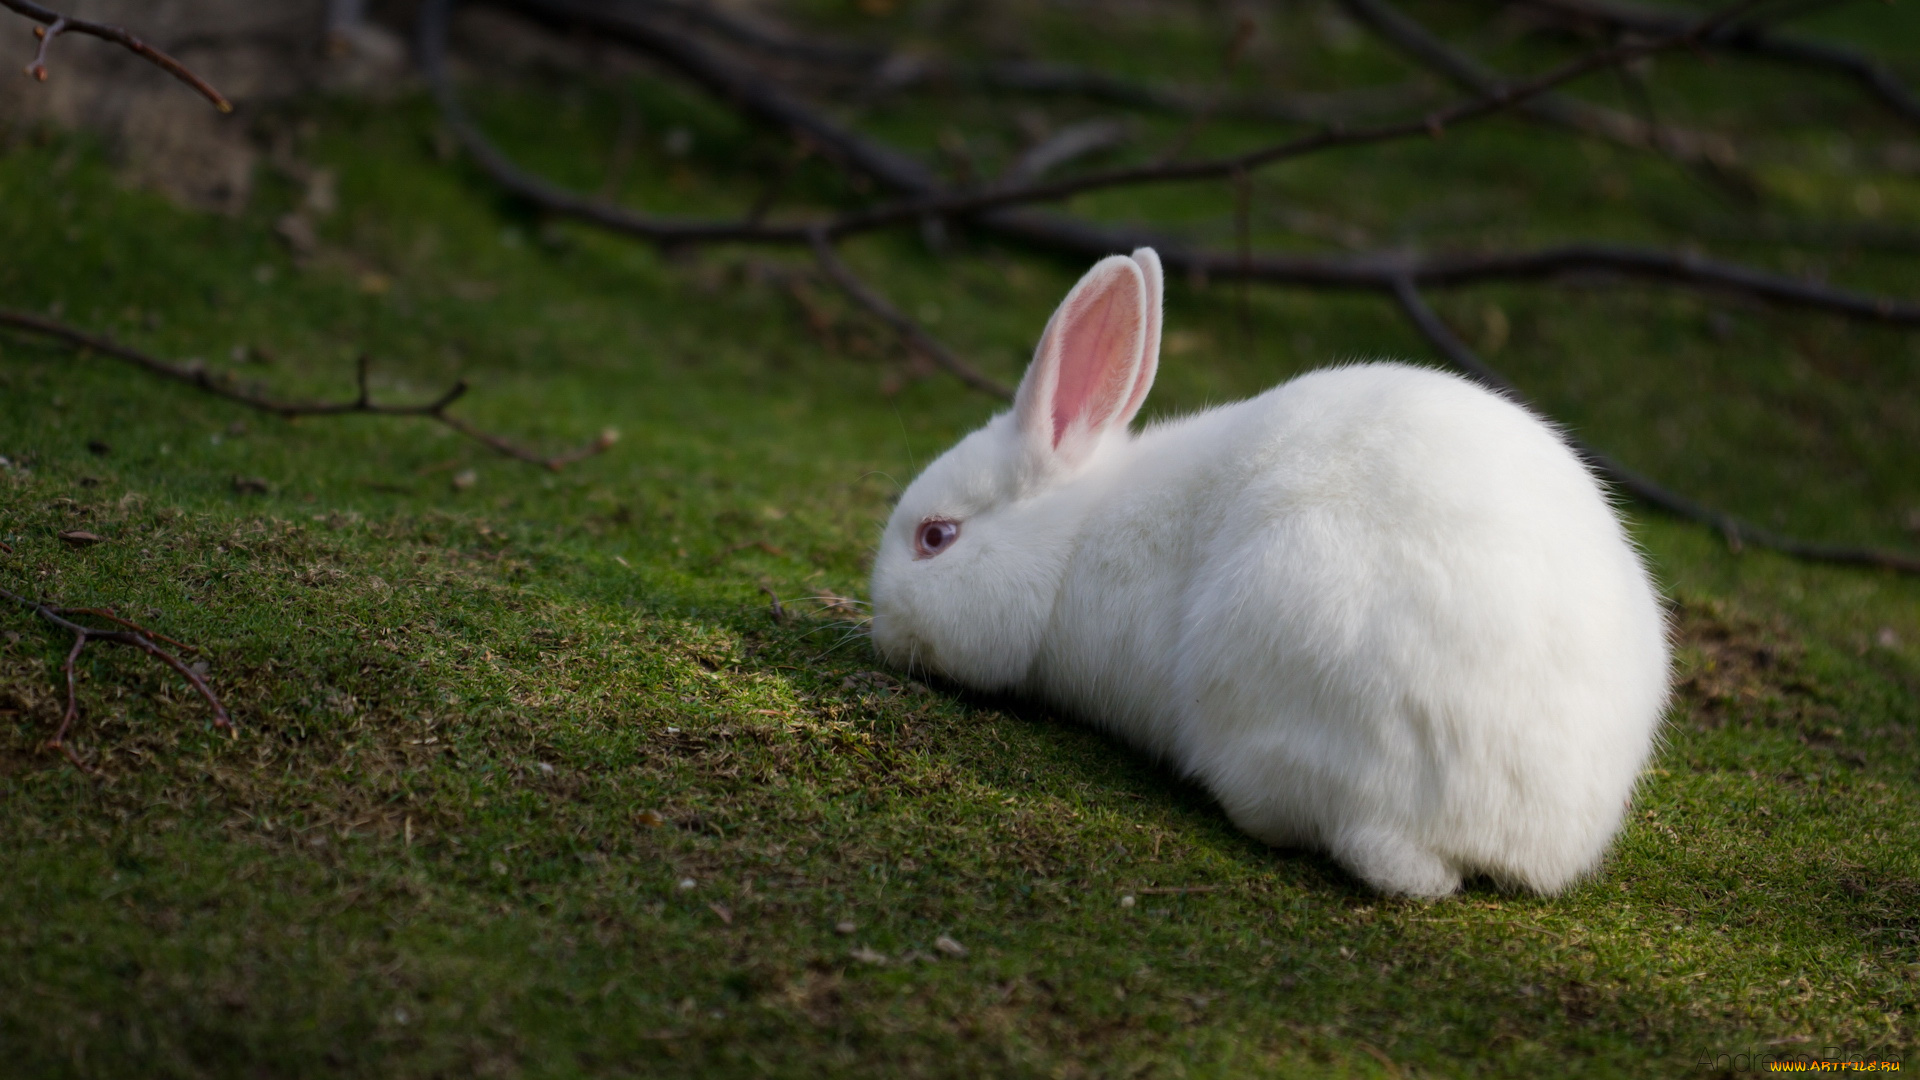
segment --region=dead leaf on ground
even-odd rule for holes
[[[59,533],[58,538],[72,547],[77,548],[87,547],[103,542],[103,538],[96,534],[82,530],[71,530]]]
[[[861,618],[860,602],[854,599],[829,592],[823,593],[817,598],[822,605],[823,613],[852,618]]]
[[[851,690],[884,693],[893,693],[900,689],[900,683],[891,676],[883,672],[875,671],[853,673],[844,679],[840,688],[844,690]]]

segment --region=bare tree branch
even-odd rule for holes
[[[1698,238],[1733,245],[1771,245],[1802,248],[1847,249],[1909,255],[1920,254],[1920,230],[1868,223],[1836,221],[1777,219],[1744,220],[1735,218],[1688,219],[1677,215],[1656,212],[1653,216],[1664,224]]]
[[[1249,96],[1228,94],[1183,86],[1164,86],[1135,82],[1103,72],[1070,65],[1032,61],[1009,61],[971,66],[929,61],[913,65],[912,76],[915,81],[971,84],[994,90],[1079,97],[1118,106],[1189,117],[1204,112],[1215,117],[1276,123],[1314,124],[1352,122],[1356,117],[1412,107],[1432,98],[1433,88],[1422,80],[1332,92]]]
[[[1025,212],[994,217],[995,231],[1064,252],[1096,257],[1141,246],[1155,246],[1170,271],[1210,279],[1233,280],[1243,277],[1272,284],[1331,290],[1391,291],[1395,279],[1405,277],[1428,289],[1502,281],[1548,280],[1572,274],[1609,274],[1627,278],[1664,281],[1701,290],[1742,294],[1780,304],[1822,311],[1862,321],[1920,328],[1920,302],[1874,295],[1781,275],[1693,253],[1600,244],[1570,244],[1522,252],[1420,255],[1403,252],[1374,252],[1338,255],[1255,253],[1243,259],[1238,253],[1190,247],[1177,237],[1133,227],[1103,225],[1055,215]]]
[[[671,0],[627,0],[625,7],[666,18],[769,58],[800,63],[831,77],[850,72],[868,89],[891,93],[921,85],[967,85],[1026,94],[1071,96],[1131,108],[1185,116],[1205,110],[1219,117],[1285,123],[1322,123],[1414,104],[1432,91],[1420,82],[1315,94],[1269,95],[1224,95],[1203,89],[1138,82],[1100,70],[1062,63],[1020,59],[982,62],[964,62],[879,47],[804,36],[785,29],[775,30],[714,5]]]
[[[759,122],[812,144],[824,157],[869,176],[896,191],[920,193],[941,186],[938,177],[922,163],[897,149],[861,134],[806,105],[756,70],[733,62],[705,44],[640,15],[640,9],[614,10],[588,0],[495,0],[543,22],[559,22],[602,34],[640,49],[668,63],[706,91]],[[421,12],[422,25],[437,30],[442,37],[453,0],[428,0]]]
[[[67,690],[67,706],[60,725],[46,746],[60,751],[82,772],[92,772],[67,742],[67,736],[79,713],[76,664],[83,649],[92,640],[131,647],[150,655],[181,674],[209,705],[214,717],[214,726],[237,738],[237,729],[223,705],[202,676],[154,641],[159,639],[187,651],[199,650],[156,634],[108,610],[53,608],[0,587],[0,598],[26,608],[45,621],[74,635],[74,643],[63,666]],[[72,621],[73,616],[87,616],[105,619],[124,628],[120,630],[104,630]]]
[[[803,228],[780,229],[761,224],[750,217],[734,220],[709,220],[661,217],[633,211],[608,201],[572,192],[520,168],[487,139],[460,103],[449,76],[446,59],[447,22],[451,9],[451,0],[429,0],[421,9],[417,44],[420,63],[447,124],[481,169],[505,189],[553,214],[585,221],[624,234],[664,243],[712,242],[739,240],[799,244],[807,239]]]
[[[431,0],[421,12],[420,53],[455,130],[490,177],[545,210],[658,242],[737,241],[808,245],[821,229],[829,239],[935,218],[962,218],[1001,236],[1062,252],[1096,257],[1145,245],[1156,246],[1171,270],[1230,280],[1242,278],[1301,287],[1390,291],[1395,277],[1406,276],[1427,289],[1498,280],[1539,280],[1569,273],[1596,271],[1744,294],[1869,321],[1920,327],[1920,303],[1860,293],[1693,254],[1608,245],[1566,245],[1530,252],[1415,257],[1399,251],[1336,256],[1225,253],[1199,249],[1164,233],[1007,208],[1114,186],[1231,177],[1235,168],[1247,169],[1324,150],[1428,135],[1430,129],[1475,120],[1591,70],[1686,43],[1685,34],[1596,52],[1524,84],[1506,87],[1493,97],[1467,100],[1417,120],[1352,131],[1332,129],[1235,157],[1111,170],[1067,179],[949,191],[921,166],[895,167],[905,157],[816,115],[806,120],[805,129],[838,141],[841,163],[878,162],[869,175],[908,190],[908,198],[799,224],[652,217],[558,188],[519,169],[483,136],[459,108],[445,68],[446,28],[453,0]],[[775,84],[732,68],[727,60],[709,51],[702,55],[703,70],[724,101],[750,94],[765,105],[761,118],[806,115],[810,109]],[[1690,24],[1690,33],[1705,33],[1753,5],[1746,2]],[[562,17],[549,6],[584,7],[578,0],[515,0],[514,7]],[[597,28],[620,37],[632,19],[602,12]]]
[[[118,44],[166,71],[204,96],[222,113],[232,113],[233,105],[212,86],[177,60],[119,27],[66,16],[26,0],[0,0],[0,5],[42,24],[44,28],[35,28],[41,43],[35,59],[26,69],[28,74],[43,82],[48,76],[45,60],[52,40],[64,33],[82,33]]]
[[[434,420],[509,457],[554,471],[609,449],[618,438],[610,428],[587,446],[555,456],[543,455],[486,432],[446,410],[467,392],[465,380],[457,382],[435,400],[406,406],[373,402],[368,382],[370,361],[364,354],[357,363],[357,397],[346,401],[330,402],[293,401],[273,398],[236,385],[230,378],[199,365],[174,364],[106,338],[93,335],[47,318],[0,308],[0,326],[59,341],[77,349],[113,357],[162,378],[177,382],[246,407],[285,418],[355,414],[419,417]]]
[[[1574,273],[1603,273],[1741,294],[1880,323],[1920,328],[1920,304],[1788,277],[1695,254],[1577,243],[1529,252],[1419,256],[1397,252],[1327,256],[1209,252],[1168,234],[1003,207],[1063,197],[1096,187],[1212,177],[1224,164],[1249,158],[1095,173],[1091,177],[948,192],[935,187],[923,169],[895,173],[902,183],[926,184],[925,194],[800,224],[651,217],[554,186],[519,169],[476,129],[453,95],[445,67],[445,24],[452,0],[432,0],[420,16],[420,56],[456,130],[486,173],[535,206],[656,242],[736,241],[807,245],[822,230],[829,240],[935,217],[960,217],[994,233],[1059,252],[1094,257],[1155,245],[1172,271],[1214,279],[1248,279],[1303,287],[1390,291],[1401,276],[1431,289],[1494,281],[1540,281]],[[1270,160],[1400,136],[1427,135],[1427,123],[1461,123],[1461,117],[1491,114],[1499,104],[1485,97],[1410,123],[1352,133],[1322,132],[1261,152]],[[1531,85],[1542,86],[1622,54],[1613,52],[1575,61]],[[777,115],[792,115],[807,108],[764,80],[755,90],[759,97],[780,96]],[[709,74],[729,87],[737,75],[721,58],[708,54]],[[836,131],[831,122],[816,116],[805,125],[812,131]],[[1692,24],[1696,31],[1733,15],[1730,10]],[[541,8],[544,0],[519,0],[519,8]],[[1521,90],[1507,90],[1507,102],[1520,99]],[[891,149],[880,158],[898,161]],[[1635,49],[1659,48],[1659,41]]]
[[[1012,389],[986,375],[961,358],[857,276],[839,257],[824,231],[816,231],[810,238],[813,251],[822,269],[846,294],[889,325],[909,347],[922,354],[969,386],[993,396],[1010,401],[1013,395]]]
[[[1860,52],[1830,43],[1783,35],[1762,26],[1740,25],[1726,27],[1701,39],[1702,47],[1741,53],[1788,64],[1826,70],[1853,78],[1909,123],[1920,125],[1920,98],[1888,65]],[[1685,18],[1666,11],[1607,0],[1517,0],[1527,6],[1586,21],[1643,34],[1671,33]]]
[[[812,141],[827,157],[909,198],[894,204],[846,216],[830,230],[837,235],[860,229],[1060,199],[1100,189],[1154,183],[1222,179],[1314,153],[1437,135],[1449,127],[1478,120],[1524,104],[1578,78],[1645,56],[1685,47],[1753,7],[1759,0],[1742,0],[1694,22],[1683,31],[1649,40],[1622,42],[1572,60],[1533,79],[1502,83],[1481,94],[1414,119],[1350,129],[1338,126],[1237,154],[1191,161],[1157,163],[1113,169],[1045,183],[997,185],[949,193],[930,170],[907,155],[829,119],[769,79],[676,32],[624,11],[612,11],[583,0],[494,0],[540,20],[565,22],[623,41],[670,64],[717,97],[764,124]],[[454,0],[428,0],[421,14],[422,55],[444,54],[446,22]]]
[[[1568,434],[1567,441],[1591,468],[1640,500],[1683,519],[1707,525],[1719,531],[1736,553],[1748,546],[1781,552],[1804,560],[1889,569],[1903,573],[1920,574],[1920,555],[1863,547],[1820,544],[1778,534],[1682,496]],[[1413,281],[1403,276],[1394,280],[1393,295],[1408,320],[1449,361],[1476,380],[1524,405],[1527,399],[1510,381],[1484,361],[1426,304]]]
[[[668,17],[683,24],[705,30],[735,45],[746,47],[770,56],[838,67],[873,68],[885,64],[892,54],[890,50],[861,44],[808,37],[785,29],[774,30],[733,13],[716,4],[692,2],[685,0],[626,0],[622,7]]]
[[[1687,164],[1728,168],[1737,158],[1731,142],[1722,136],[1653,124],[1625,113],[1558,94],[1544,93],[1519,105],[1519,110],[1530,117],[1640,149],[1654,150]],[[1494,95],[1508,82],[1507,77],[1451,46],[1385,0],[1341,0],[1343,7],[1398,49],[1465,89],[1481,96]],[[1666,37],[1686,33],[1693,23],[1683,18],[1659,33]]]

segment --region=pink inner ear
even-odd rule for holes
[[[1056,347],[1060,361],[1052,401],[1053,445],[1057,448],[1066,432],[1077,420],[1084,420],[1090,431],[1100,429],[1122,406],[1131,394],[1144,331],[1140,277],[1131,267],[1121,264],[1061,314]]]

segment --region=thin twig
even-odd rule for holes
[[[574,218],[618,232],[658,242],[674,243],[740,240],[765,242],[778,237],[791,244],[804,242],[804,232],[798,229],[777,230],[748,220],[707,220],[668,218],[636,212],[612,203],[569,191],[517,166],[485,137],[460,103],[446,68],[447,29],[452,7],[452,0],[429,0],[420,10],[417,39],[418,59],[447,125],[479,166],[503,188],[553,214]]]
[[[813,251],[823,271],[847,295],[890,326],[908,347],[920,353],[972,388],[1005,400],[1011,400],[1014,392],[1006,385],[981,372],[950,349],[856,275],[840,258],[823,231],[816,231],[811,238]]]
[[[1546,280],[1574,274],[1607,274],[1679,284],[1702,290],[1738,293],[1780,304],[1824,311],[1862,321],[1920,328],[1920,302],[1875,295],[1770,273],[1748,266],[1691,253],[1602,244],[1571,244],[1520,252],[1418,255],[1392,252],[1322,255],[1265,253],[1243,260],[1234,253],[1189,248],[1167,237],[1135,229],[1100,226],[1051,215],[1031,215],[1022,224],[1028,237],[1061,251],[1102,255],[1143,245],[1157,246],[1167,270],[1229,281],[1242,274],[1256,281],[1318,289],[1388,291],[1397,278],[1410,278],[1423,288],[1456,287],[1498,281]]]
[[[1630,469],[1571,435],[1565,436],[1570,446],[1595,470],[1641,501],[1684,519],[1708,525],[1720,532],[1735,552],[1751,547],[1773,550],[1809,561],[1881,568],[1920,575],[1920,556],[1882,549],[1816,543],[1778,534],[1687,498]],[[1444,357],[1476,380],[1524,405],[1527,399],[1512,383],[1477,354],[1427,305],[1414,282],[1403,276],[1394,282],[1393,295],[1404,315]]]
[[[762,582],[759,589],[771,599],[769,609],[771,620],[777,624],[786,623],[788,614],[777,595],[769,584]]]
[[[1230,96],[1199,88],[1135,82],[1105,71],[1061,63],[1020,59],[977,62],[955,61],[885,48],[802,36],[785,29],[776,31],[738,17],[719,5],[687,3],[682,0],[628,0],[628,6],[656,13],[772,59],[801,63],[831,77],[850,71],[868,88],[888,93],[921,85],[967,85],[1017,93],[1071,96],[1137,109],[1190,116],[1203,110],[1226,118],[1285,123],[1319,123],[1410,104],[1431,92],[1423,83],[1410,83],[1321,94]]]
[[[335,402],[290,401],[268,397],[238,386],[229,379],[198,364],[177,364],[155,358],[132,347],[29,313],[0,309],[0,326],[55,339],[82,351],[110,356],[162,377],[243,406],[285,418],[358,414],[419,417],[434,420],[509,457],[554,471],[609,449],[619,437],[610,428],[586,446],[555,456],[546,456],[478,428],[446,411],[469,390],[465,380],[457,382],[439,397],[424,403],[398,405],[373,402],[368,383],[370,359],[362,354],[356,368],[357,395],[351,400]]]
[[[212,86],[180,62],[120,27],[66,16],[26,0],[0,0],[0,5],[45,25],[43,29],[35,29],[41,40],[35,59],[26,70],[28,74],[43,82],[48,75],[45,63],[48,48],[55,37],[65,33],[80,33],[100,38],[120,45],[171,74],[204,96],[222,113],[233,113],[233,105]]]
[[[1313,124],[1348,122],[1362,115],[1383,113],[1420,104],[1432,98],[1433,89],[1423,80],[1326,93],[1232,95],[1211,93],[1197,88],[1136,83],[1104,72],[1061,64],[1026,61],[1005,61],[971,66],[928,62],[915,75],[928,81],[972,83],[992,90],[1077,96],[1114,105],[1190,117],[1203,112],[1224,119]]]
[[[1701,47],[1736,52],[1798,66],[1828,70],[1854,79],[1881,100],[1885,106],[1911,124],[1920,125],[1920,97],[1887,65],[1867,55],[1838,45],[1780,34],[1761,26],[1740,25],[1726,27],[1701,39]],[[1605,0],[1518,0],[1525,5],[1565,16],[1644,34],[1669,33],[1686,18],[1661,10]]]
[[[605,429],[590,442],[572,450],[549,456],[530,450],[502,437],[485,431],[458,417],[441,412],[434,412],[427,415],[459,433],[479,442],[502,455],[555,472],[561,471],[568,466],[604,453],[617,443],[620,434],[612,428]]]
[[[1710,135],[1644,123],[1630,115],[1559,94],[1543,92],[1516,106],[1527,116],[1640,149],[1654,149],[1686,164],[1723,168],[1731,163],[1731,143]],[[1470,92],[1483,97],[1496,95],[1509,81],[1507,77],[1449,45],[1386,0],[1340,0],[1348,12],[1402,52]],[[1667,37],[1683,35],[1691,42],[1701,39],[1692,22],[1683,19],[1661,31]]]
[[[69,616],[82,615],[105,619],[129,630],[145,634],[154,640],[168,644],[188,652],[201,652],[199,648],[147,629],[131,621],[118,616],[110,609],[84,608],[86,609],[63,609],[63,614]]]
[[[1777,245],[1806,248],[1849,249],[1910,255],[1920,254],[1920,229],[1910,229],[1867,223],[1767,218],[1756,220],[1725,217],[1690,219],[1675,214],[1655,212],[1653,216],[1660,223],[1694,237],[1721,243],[1744,245]]]
[[[215,727],[226,730],[230,737],[237,738],[237,728],[217,696],[201,675],[155,643],[155,638],[178,644],[108,611],[51,607],[0,587],[0,598],[26,608],[45,621],[75,636],[63,668],[67,689],[67,705],[60,724],[47,746],[61,751],[82,772],[92,772],[67,742],[67,737],[79,714],[77,661],[86,645],[93,640],[135,648],[161,661],[184,677],[207,703],[213,714]],[[71,616],[100,616],[128,629],[104,630],[72,621]]]
[[[799,100],[756,69],[733,62],[714,49],[643,14],[645,9],[612,8],[585,0],[495,0],[546,22],[561,22],[618,40],[663,59],[700,87],[762,123],[813,144],[823,156],[871,176],[898,192],[923,192],[939,187],[938,178],[929,168],[911,156],[833,120]],[[428,0],[420,13],[424,39],[439,38],[444,53],[445,26],[453,0]]]

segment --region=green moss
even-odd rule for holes
[[[0,736],[0,1043],[17,1075],[1336,1075],[1674,1075],[1720,1054],[1840,1045],[1909,1057],[1915,1047],[1920,581],[1732,553],[1701,528],[1641,515],[1637,532],[1679,605],[1682,694],[1626,830],[1602,874],[1559,899],[1504,896],[1482,885],[1434,905],[1378,900],[1318,856],[1268,850],[1235,832],[1202,793],[1044,710],[879,678],[852,621],[796,597],[861,594],[868,546],[898,484],[993,407],[940,379],[918,380],[890,338],[822,290],[789,284],[793,255],[721,249],[672,257],[585,230],[541,224],[436,150],[432,111],[413,99],[383,107],[316,102],[287,117],[308,160],[338,170],[342,209],[320,222],[321,249],[295,258],[272,229],[302,193],[272,177],[240,218],[204,218],[121,188],[96,153],[70,138],[17,143],[0,160],[0,225],[0,296],[176,357],[200,356],[289,395],[345,395],[363,349],[382,397],[412,398],[470,378],[462,415],[526,442],[562,447],[620,428],[615,450],[553,475],[501,459],[426,422],[357,418],[284,423],[18,337],[0,341],[1,586],[119,610],[199,645],[243,730],[225,740],[179,680],[130,654],[87,652],[76,742],[100,776],[85,777],[39,747],[58,720],[65,643],[20,612],[1,618]],[[1794,313],[1642,288],[1534,286],[1436,298],[1541,404],[1595,442],[1687,491],[1779,527],[1824,538],[1908,544],[1920,493],[1920,338]],[[1662,163],[1500,122],[1431,143],[1311,160],[1258,181],[1258,242],[1306,249],[1340,243],[1522,244],[1580,235],[1669,243],[1723,197]],[[713,212],[752,199],[777,146],[692,98],[640,86],[544,79],[505,83],[478,103],[513,152],[581,188],[598,188],[621,108],[638,109],[646,136],[617,187],[638,206]],[[1331,358],[1425,352],[1381,300],[1174,283],[1160,414],[1236,398]],[[1009,379],[1077,266],[972,242],[938,258],[906,236],[862,239],[847,254],[965,353]],[[1810,207],[1841,206],[1867,181],[1913,222],[1915,180],[1779,151],[1762,181]],[[1180,188],[1087,197],[1078,210],[1232,234],[1229,194]],[[1212,29],[1179,20],[1084,58],[1204,80]],[[1002,107],[960,98],[886,104],[870,122],[932,147],[941,124],[976,125],[1013,146]],[[1311,34],[1250,86],[1400,76],[1385,54],[1317,51]],[[1894,257],[1772,248],[1734,253],[1875,288],[1912,291]],[[1755,138],[1766,117],[1700,88],[1697,111]],[[841,197],[825,168],[795,178],[795,200]],[[1789,127],[1754,143],[1761,156],[1817,133]],[[695,133],[686,160],[658,148],[672,125]],[[106,538],[80,551],[54,539],[76,527]],[[1225,146],[1254,135],[1221,123],[1200,136]],[[1038,23],[1065,56],[1092,46]],[[775,623],[762,584],[801,614]],[[1872,113],[1838,90],[1821,108]]]

